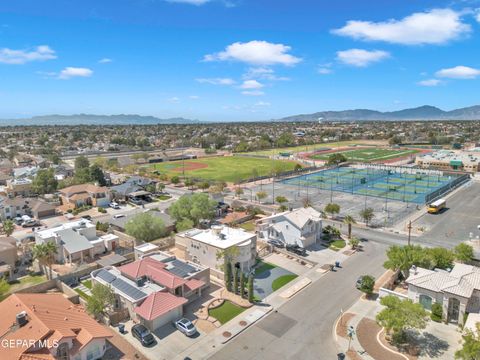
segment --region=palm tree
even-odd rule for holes
[[[348,227],[348,238],[351,239],[352,229],[352,225],[355,224],[356,224],[356,222],[353,216],[349,215],[345,216],[343,223],[344,222]]]
[[[56,244],[52,242],[48,242],[46,243],[34,245],[32,249],[33,258],[39,261],[40,267],[45,268],[46,265],[49,269],[48,275],[46,274],[48,279],[52,279],[52,265],[54,262],[54,256],[57,252]]]
[[[14,232],[15,226],[12,220],[5,220],[3,223],[3,230],[7,236],[9,236]]]

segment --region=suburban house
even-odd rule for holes
[[[96,227],[93,223],[85,219],[63,224],[59,226],[35,232],[35,240],[36,244],[41,244],[49,242],[55,243],[57,247],[56,261],[60,263],[70,263],[78,261],[82,262],[86,260],[92,260],[97,255],[114,250],[119,244],[119,237],[113,234],[107,234],[97,237]]]
[[[74,175],[74,168],[71,166],[67,164],[57,164],[59,165],[54,165],[50,166],[54,169],[54,176],[56,180],[63,180]]]
[[[0,277],[10,278],[15,268],[15,264],[18,259],[18,255],[16,243],[16,239],[10,236],[11,237],[0,237]]]
[[[106,187],[102,187],[92,184],[81,184],[79,185],[75,185],[59,190],[60,194],[61,194],[62,204],[68,206],[72,208],[76,208],[80,207],[84,205],[89,205],[97,207],[107,207],[110,202],[110,190]]]
[[[162,252],[155,252],[133,262],[119,267],[108,267],[96,270],[91,273],[92,280],[106,286],[110,286],[116,296],[116,311],[124,311],[124,316],[135,320],[153,331],[183,316],[183,306],[201,296],[202,290],[210,284],[210,273],[208,268],[204,268],[196,264],[179,260],[175,257]]]
[[[316,210],[311,207],[306,208],[301,208],[276,214],[257,220],[256,224],[256,228],[259,238],[266,241],[271,240],[277,240],[287,245],[298,245],[305,248],[314,244],[321,239],[322,233],[322,223],[321,214]]]
[[[480,313],[480,268],[474,266],[456,263],[450,272],[443,270],[432,270],[414,267],[410,270],[410,274],[406,282],[408,285],[408,298],[417,303],[422,304],[425,309],[430,310],[433,303],[440,303],[443,307],[443,319],[448,322],[463,324],[465,313]]]
[[[42,294],[14,293],[0,303],[0,312],[2,316],[0,320],[0,337],[4,344],[20,342],[21,346],[2,346],[1,359],[18,360],[62,359],[79,360],[90,360],[101,359],[107,349],[107,340],[113,336],[108,329],[98,323],[85,313],[83,308],[70,302],[63,294]]]
[[[19,196],[24,196],[24,197],[32,195],[32,180],[31,180],[27,178],[14,178],[16,179],[7,180],[6,191],[8,195],[12,197]]]
[[[140,192],[142,193],[146,191],[148,185],[155,185],[157,183],[150,179],[138,176],[133,176],[128,178],[124,183],[110,187],[111,192],[113,197],[117,199],[123,200],[127,200],[132,197],[136,194]],[[149,192],[146,193],[150,194]]]
[[[211,268],[213,274],[220,278],[223,276],[222,266],[225,262],[218,254],[236,247],[236,254],[233,260],[233,264],[244,272],[248,272],[255,265],[257,252],[256,249],[257,234],[247,232],[240,228],[233,228],[226,226],[216,225],[209,229],[205,230],[197,229],[192,229],[175,235],[175,245],[179,250],[184,251],[186,259],[195,263]]]
[[[56,215],[56,206],[49,203],[43,200],[36,198],[23,198],[17,197],[13,198],[1,197],[0,195],[0,219],[12,219],[18,216],[27,215],[39,219]]]
[[[165,225],[166,231],[171,232],[175,230],[175,222],[170,216],[170,215],[164,212],[153,210],[136,209],[128,212],[128,214],[117,214],[109,219],[109,223],[113,229],[123,232],[125,231],[125,226],[127,222],[134,218],[138,215],[144,213],[148,213],[155,217],[157,217],[161,219]]]

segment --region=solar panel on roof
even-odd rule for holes
[[[115,276],[106,270],[103,270],[102,268],[102,270],[98,272],[96,276],[100,278],[106,282],[108,283],[112,283],[116,278]]]
[[[175,268],[179,268],[186,272],[187,274],[190,273],[191,273],[199,271],[194,267],[184,262],[183,262],[176,259],[171,262],[172,264]]]
[[[128,296],[135,300],[139,300],[147,296],[145,293],[139,290],[133,286],[129,284],[123,280],[118,278],[117,278],[110,284],[114,287]]]
[[[188,274],[188,272],[187,272],[182,269],[177,267],[174,267],[168,270],[168,271],[174,274],[175,275],[183,278],[187,276]]]

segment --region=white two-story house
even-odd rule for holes
[[[322,224],[321,213],[310,207],[308,208],[300,208],[272,215],[261,219],[256,222],[256,228],[259,238],[266,241],[271,240],[277,240],[287,245],[292,245],[296,244],[301,247],[305,248],[314,244],[321,239],[322,231]]]

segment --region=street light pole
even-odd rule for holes
[[[408,246],[410,246],[411,240],[411,235],[412,225],[412,221],[410,220],[407,229],[408,227]]]

